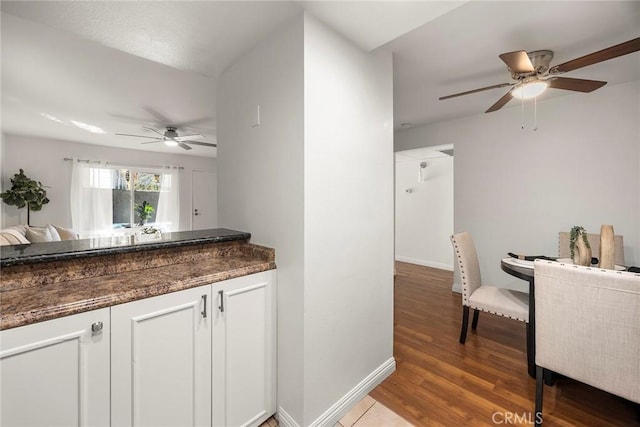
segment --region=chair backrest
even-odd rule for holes
[[[535,282],[536,361],[537,365],[633,401],[640,403],[640,282],[640,274],[572,265],[548,261],[536,260],[534,266]]]
[[[623,235],[614,235],[614,251],[615,249],[614,258],[615,264],[620,265],[625,265]],[[570,250],[569,246],[570,236],[570,232],[559,232],[559,250],[558,255],[562,258],[570,258]],[[590,245],[593,257],[599,258],[600,238],[600,234],[587,233],[587,239]]]
[[[462,297],[463,305],[469,306],[468,299],[472,292],[481,285],[481,277],[479,263],[475,246],[470,234],[467,232],[461,232],[451,236],[451,240],[454,250],[459,270],[462,290]]]

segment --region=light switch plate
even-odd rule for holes
[[[260,105],[258,104],[255,109],[254,112],[254,114],[252,122],[252,127],[255,127],[260,126],[261,123],[260,118]]]

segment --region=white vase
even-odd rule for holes
[[[592,252],[590,247],[584,242],[585,238],[583,233],[579,232],[576,238],[575,246],[574,251],[573,263],[577,265],[587,266],[591,265]]]
[[[602,225],[600,232],[600,244],[599,263],[599,267],[605,269],[614,269],[615,263],[615,243],[614,230],[612,225]]]

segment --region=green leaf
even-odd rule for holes
[[[41,182],[33,180],[26,176],[23,169],[19,169],[19,173],[15,174],[10,180],[12,188],[1,193],[0,196],[6,204],[17,207],[19,209],[23,208],[28,205],[30,210],[41,210],[43,205],[49,203],[49,200],[46,196],[46,191],[44,190]]]

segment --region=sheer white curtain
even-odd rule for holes
[[[180,202],[179,197],[179,170],[173,167],[170,171],[166,171],[162,173],[160,181],[161,187],[156,215],[156,227],[164,232],[179,231]]]
[[[70,195],[71,205],[72,227],[78,233],[80,238],[98,237],[111,235],[112,231],[113,205],[112,197],[113,179],[113,170],[100,165],[83,163],[74,158],[73,163]]]

